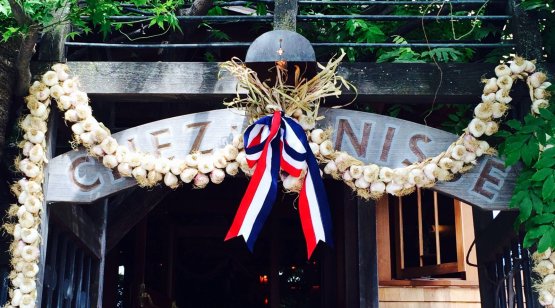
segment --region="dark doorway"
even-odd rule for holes
[[[311,259],[307,261],[307,253],[296,206],[296,195],[280,193],[269,218],[263,228],[251,254],[241,238],[223,242],[247,184],[247,179],[228,179],[221,185],[210,185],[204,189],[181,188],[170,194],[110,251],[106,263],[104,307],[322,307],[332,307],[345,306],[346,296],[344,289],[345,282],[352,274],[345,270],[345,240],[356,242],[356,238],[346,239],[343,233],[345,190],[341,184],[326,182],[334,223],[334,238],[338,244],[333,248],[320,244]]]

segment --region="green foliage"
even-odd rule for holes
[[[71,23],[77,31],[71,33],[71,37],[77,35],[80,31],[87,33],[94,31],[100,32],[105,37],[113,30],[119,30],[122,26],[145,21],[150,27],[155,26],[163,30],[170,28],[174,30],[179,30],[179,24],[175,12],[178,7],[183,4],[183,0],[132,0],[123,2],[111,0],[88,0],[84,1],[74,0],[28,0],[19,2],[28,20],[25,24],[18,24],[7,0],[0,0],[0,31],[3,41],[17,35],[25,35],[30,27],[37,27],[42,31],[47,31],[54,26],[64,23]],[[138,15],[138,13],[122,9],[124,4],[141,10],[146,17],[141,21],[118,22],[113,21],[108,17],[116,15]],[[62,19],[55,16],[59,11],[67,12]]]
[[[521,162],[522,169],[519,174],[511,201],[510,207],[519,209],[519,215],[516,222],[516,227],[523,225],[526,233],[524,240],[524,246],[528,248],[536,245],[538,250],[543,253],[548,247],[555,247],[555,138],[551,138],[555,133],[555,102],[552,98],[550,108],[542,109],[539,116],[526,115],[522,123],[516,120],[507,121],[508,130],[500,132],[500,136],[504,138],[504,142],[499,147],[500,153],[505,156],[505,164],[509,167]],[[550,91],[555,90],[551,87]]]

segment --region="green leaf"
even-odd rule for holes
[[[553,223],[555,220],[555,214],[549,213],[545,213],[541,215],[538,215],[530,219],[530,222],[537,225],[545,224],[549,223]]]
[[[543,235],[539,241],[538,246],[538,250],[540,253],[546,251],[549,247],[553,247],[553,242],[555,238],[555,230],[552,226],[547,231],[543,233]]]
[[[511,128],[515,130],[520,130],[522,127],[522,123],[520,121],[513,119],[510,120],[505,123]]]
[[[550,227],[546,225],[542,225],[535,228],[528,230],[523,240],[523,244],[524,248],[528,248],[532,246],[536,243],[536,240],[546,232],[547,232]]]
[[[520,209],[518,219],[521,223],[525,221],[530,217],[532,210],[533,204],[530,198],[527,197],[522,200],[522,202],[518,205],[519,211]]]
[[[535,181],[542,181],[548,177],[548,176],[553,174],[553,169],[549,168],[545,168],[538,171],[532,176],[532,180]]]
[[[548,176],[543,185],[542,190],[542,196],[544,200],[548,199],[549,195],[550,197],[551,195],[555,189],[555,179],[553,174],[549,175],[551,176]]]
[[[521,156],[519,151],[513,151],[515,152],[508,153],[505,158],[505,160],[504,162],[506,167],[511,166],[518,162]],[[554,163],[555,165],[555,162]]]

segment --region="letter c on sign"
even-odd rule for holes
[[[83,182],[88,177],[79,177],[79,169],[84,166],[89,165],[93,165],[94,163],[90,157],[86,156],[81,156],[73,160],[70,166],[69,175],[70,181],[78,187],[81,191],[86,192],[92,191],[96,188],[102,184],[99,177],[97,174],[96,179],[91,181],[87,181]]]

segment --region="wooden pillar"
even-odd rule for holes
[[[274,30],[285,30],[296,31],[296,17],[298,9],[298,4],[297,0],[275,0],[274,2],[275,6],[274,11]]]
[[[520,56],[522,56],[528,59],[535,59],[542,62],[542,43],[541,32],[540,34],[538,19],[535,12],[526,11],[520,6],[521,0],[508,0],[509,8],[511,15],[512,13],[511,25],[516,52]]]
[[[354,307],[369,308],[378,307],[378,285],[377,252],[376,225],[376,203],[373,201],[366,201],[356,197],[352,193],[349,188],[345,188],[343,227],[344,235],[343,239],[344,276],[345,285],[344,289],[345,295],[344,306],[348,308]]]
[[[378,308],[379,303],[378,296],[378,271],[376,219],[376,201],[358,199],[358,239],[359,289],[360,307],[369,308]]]
[[[106,260],[106,240],[107,232],[108,210],[109,203],[106,197],[102,202],[101,207],[102,205],[102,211],[103,215],[101,225],[101,232],[100,246],[101,256],[99,264],[98,277],[97,300],[97,308],[103,308],[104,281]]]
[[[481,306],[484,308],[495,307],[496,290],[494,285],[490,281],[491,279],[488,273],[488,268],[485,267],[484,256],[484,252],[479,249],[476,249],[476,255],[478,267],[478,272]],[[491,211],[485,211],[473,206],[473,217],[475,238],[480,236],[487,227],[493,220],[493,216]]]

